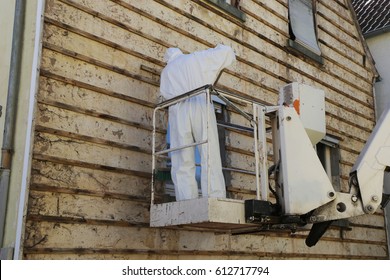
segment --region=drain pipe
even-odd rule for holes
[[[19,89],[21,64],[24,26],[25,8],[25,0],[16,0],[13,31],[10,70],[9,75],[7,99],[5,117],[3,141],[0,166],[0,238],[2,250],[3,252],[6,214],[8,199],[8,193],[10,186],[10,178],[12,161],[16,115]]]

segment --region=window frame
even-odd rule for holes
[[[339,144],[340,140],[334,136],[326,135],[320,142],[316,144],[316,148],[317,154],[336,192],[337,191],[341,191],[340,166],[340,149]]]
[[[312,21],[314,37],[317,46],[313,46],[313,51],[309,47],[305,46],[304,42],[298,38],[299,36],[296,29],[294,30],[292,21],[296,19],[291,19],[291,14],[293,14],[292,9],[291,1],[306,1],[304,0],[288,0],[288,11],[289,29],[290,37],[287,41],[287,45],[288,49],[294,53],[299,55],[303,55],[320,64],[324,63],[321,50],[319,44],[317,31],[316,14],[316,0],[310,0],[312,3]],[[319,54],[314,51],[316,47],[319,49]]]
[[[208,0],[206,1],[217,7],[223,10],[229,14],[237,18],[243,22],[247,21],[246,20],[246,16],[245,13],[240,10],[239,7],[239,0],[232,0],[235,2],[231,4],[230,4],[226,2],[230,0]]]

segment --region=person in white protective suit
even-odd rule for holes
[[[208,84],[214,84],[221,70],[235,62],[235,55],[233,49],[224,45],[218,45],[213,48],[184,55],[179,48],[168,48],[164,58],[168,62],[161,75],[160,90],[161,94],[166,100],[198,88]],[[169,107],[169,119],[171,148],[178,147],[207,139],[207,113],[206,94],[201,94]],[[210,119],[208,137],[209,144],[198,145],[201,161],[201,188],[203,197],[226,197],[226,191],[222,168],[219,145],[217,126],[213,105],[210,103]],[[195,146],[171,152],[171,159],[172,164],[171,175],[175,187],[176,201],[198,198],[198,189],[195,177]],[[210,191],[208,190],[207,177],[207,161],[208,147],[210,151]]]

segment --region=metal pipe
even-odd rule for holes
[[[226,98],[224,94],[219,94],[219,97],[227,104],[233,108],[238,112],[244,116],[247,120],[252,121],[253,121],[253,117],[249,115],[233,103],[227,98]],[[218,93],[217,90],[216,92]]]
[[[254,172],[246,170],[240,169],[229,167],[222,167],[223,170],[228,171],[240,173],[245,174],[252,175],[256,176],[256,172]]]
[[[259,151],[259,156],[261,175],[261,196],[262,200],[267,201],[268,201],[268,177],[267,154],[266,132],[265,121],[265,111],[264,107],[257,105],[256,104],[257,110],[258,124],[257,129],[258,127],[259,147],[258,145]]]
[[[8,199],[8,193],[10,185],[10,179],[14,138],[16,114],[19,89],[20,76],[24,26],[25,8],[25,0],[16,0],[13,31],[10,69],[9,76],[7,99],[2,150],[0,172],[0,233],[0,240],[3,248],[3,240],[4,236],[6,212]]]
[[[259,156],[258,137],[258,129],[257,124],[254,120],[253,122],[254,132],[254,144],[255,160],[255,164],[256,184],[256,199],[259,200],[260,200],[260,185],[259,176],[260,178],[259,171]],[[253,116],[254,114],[256,120],[258,114],[257,112],[257,108],[258,109],[256,104],[253,104],[252,109],[253,107]]]
[[[156,115],[158,108],[155,108],[153,112],[153,123],[152,142],[152,170],[151,189],[151,205],[154,205],[155,203],[155,191],[154,187],[156,163],[155,164],[156,158],[155,152],[156,148],[155,146],[156,132]]]
[[[181,146],[174,148],[172,148],[152,153],[155,155],[153,156],[158,156],[169,153],[175,151],[187,148],[204,144],[208,142],[208,140],[202,140],[204,141],[194,142],[194,143]]]
[[[163,108],[168,107],[187,99],[201,94],[205,92],[203,91],[211,87],[211,85],[206,85],[204,86],[203,86],[185,93],[177,96],[168,100],[162,102],[157,105],[156,108]]]
[[[206,92],[206,99],[207,119],[207,126],[206,124],[207,130],[207,155],[207,194],[209,198],[211,189],[210,184],[210,178],[211,174],[210,165],[210,153],[211,155],[210,148],[210,143],[209,139],[210,133],[210,118],[211,100],[210,89],[207,89]]]

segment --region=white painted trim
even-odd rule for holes
[[[36,98],[36,93],[38,88],[39,70],[39,66],[41,54],[42,42],[43,22],[44,14],[45,0],[38,0],[37,4],[36,23],[35,34],[34,49],[31,79],[30,94],[27,119],[27,126],[26,137],[23,161],[23,165],[21,187],[19,201],[17,223],[15,243],[14,259],[17,260],[21,258],[22,252],[24,221],[26,206],[26,195],[27,195],[30,170],[31,159],[32,141],[31,137],[33,132],[33,127],[34,109]]]

